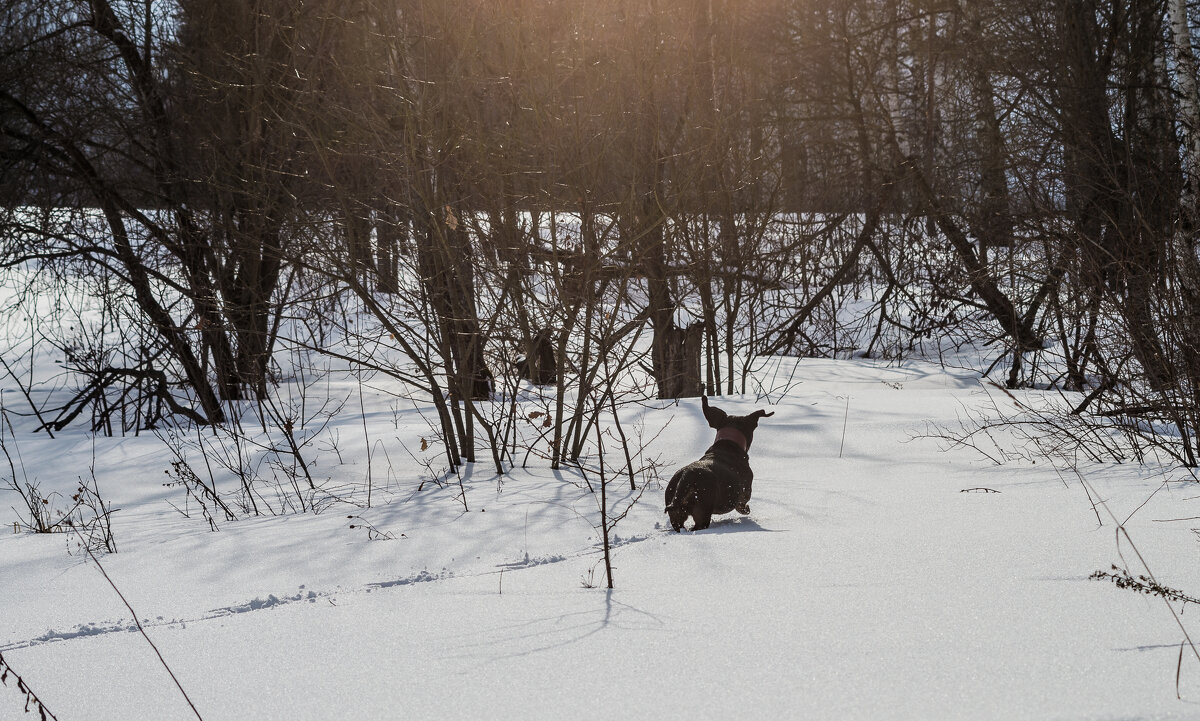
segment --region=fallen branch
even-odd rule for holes
[[[1111,579],[1118,588],[1129,589],[1143,594],[1159,596],[1167,600],[1174,600],[1186,603],[1200,604],[1200,599],[1189,596],[1178,590],[1163,586],[1154,579],[1145,575],[1141,575],[1135,578],[1125,569],[1112,565],[1112,572],[1096,571],[1089,578],[1095,580]]]

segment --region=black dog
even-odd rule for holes
[[[773,416],[773,412],[757,410],[746,416],[731,416],[718,408],[710,407],[706,396],[702,396],[702,406],[705,417],[711,427],[717,430],[716,439],[701,459],[679,469],[670,480],[666,490],[666,512],[675,531],[680,531],[689,515],[694,519],[693,531],[709,527],[713,514],[721,514],[736,510],[742,514],[750,513],[748,503],[751,496],[753,474],[748,462],[748,453],[759,418]]]

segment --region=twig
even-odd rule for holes
[[[83,543],[84,548],[103,576],[116,593],[130,613],[138,630],[150,646],[199,721],[203,721],[202,717],[158,649],[145,631],[136,613],[125,597],[106,572],[99,560],[89,547],[79,531],[74,524],[70,524]]]
[[[30,713],[30,704],[34,704],[42,721],[49,719],[57,721],[57,717],[51,712],[47,708],[37,695],[31,690],[22,678],[8,663],[0,652],[0,682],[7,686],[7,678],[10,673],[16,678],[18,691],[25,694],[26,699],[24,713]]]
[[[1180,685],[1182,662],[1185,643],[1181,640],[1177,662],[1176,683],[1177,700],[1181,700]]]
[[[1125,569],[1112,565],[1112,572],[1096,571],[1089,578],[1095,580],[1112,580],[1117,587],[1131,590],[1150,595],[1156,595],[1169,600],[1175,600],[1185,604],[1187,603],[1200,604],[1200,600],[1185,594],[1181,591],[1161,585],[1150,576],[1142,575],[1135,578]]]
[[[842,458],[843,454],[844,444],[848,420],[848,411],[850,398],[848,395],[846,399],[842,434],[838,457]]]
[[[1169,481],[1165,481],[1157,487],[1148,497],[1131,512],[1128,515],[1122,523],[1127,523],[1139,511],[1161,490],[1166,486]]]
[[[0,355],[0,364],[2,364],[5,370],[13,379],[16,383],[29,404],[39,423],[41,428],[45,428],[49,438],[53,439],[54,435],[43,419],[39,409],[32,399],[29,391],[26,387],[12,370],[6,361]]]
[[[1128,532],[1105,502],[1101,500],[1099,504],[1116,524],[1115,535],[1119,556],[1120,554],[1120,541],[1122,534],[1146,573],[1145,577],[1150,585],[1168,591],[1175,591],[1162,586],[1158,582],[1145,559],[1130,536]],[[1155,593],[1161,596],[1184,638],[1181,647],[1185,643],[1191,650],[1195,658],[1200,662],[1200,653],[1183,623],[1179,614],[1171,603],[1172,597],[1164,593]],[[1194,600],[1176,591],[1174,592],[1182,597],[1178,600]],[[1088,486],[1087,481],[1081,477],[1081,482]],[[1094,489],[1089,489],[1094,493]],[[1130,575],[1126,572],[1126,576]]]
[[[358,392],[360,403],[360,412],[366,445],[367,475],[367,497],[366,504],[368,509],[371,508],[373,480],[372,475],[371,446],[369,433],[367,423],[365,416],[365,405],[363,396],[362,381],[361,373],[358,376]]]

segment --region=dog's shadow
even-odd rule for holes
[[[765,528],[752,518],[748,517],[736,517],[726,519],[714,520],[709,527],[695,533],[730,533],[753,532],[782,532],[778,530]]]

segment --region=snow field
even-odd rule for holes
[[[1103,507],[1101,526],[1081,482],[1042,463],[995,466],[967,450],[942,451],[938,440],[922,436],[931,423],[949,426],[985,397],[975,376],[926,364],[804,360],[760,427],[750,454],[756,477],[750,517],[724,516],[702,533],[670,534],[662,508],[662,486],[676,467],[696,458],[713,439],[695,399],[640,412],[648,429],[670,423],[649,452],[663,463],[661,478],[614,530],[615,591],[602,587],[596,499],[570,474],[535,465],[498,481],[482,461],[465,478],[467,512],[456,484],[416,490],[425,472],[395,447],[393,436],[410,444],[422,429],[412,417],[394,423],[383,393],[368,396],[369,437],[382,440],[391,462],[372,452],[377,505],[367,510],[337,504],[323,513],[240,519],[211,532],[201,519],[176,513],[182,492],[161,486],[167,455],[155,437],[95,439],[96,479],[112,505],[119,553],[100,558],[206,719],[646,718],[1061,719],[1200,718],[1200,661],[1185,655],[1178,701],[1174,681],[1182,634],[1164,602],[1087,578],[1116,562],[1143,573]],[[59,719],[187,719],[193,716],[101,575],[62,535],[0,534],[0,650]],[[1193,516],[1197,487],[1133,465],[1087,469],[1091,486],[1125,527],[1162,584],[1185,591],[1200,589],[1194,521],[1166,521]],[[25,465],[43,484],[67,487],[92,461],[93,439],[77,433],[55,441],[19,438]],[[318,459],[319,476],[361,484],[367,448],[357,416],[344,421],[340,465],[326,452]],[[21,717],[21,699],[12,689],[0,690],[0,718]],[[712,399],[734,413],[766,406],[750,397]],[[619,511],[629,501],[619,477],[609,485],[611,507]],[[371,540],[350,516],[358,515],[395,540]]]

